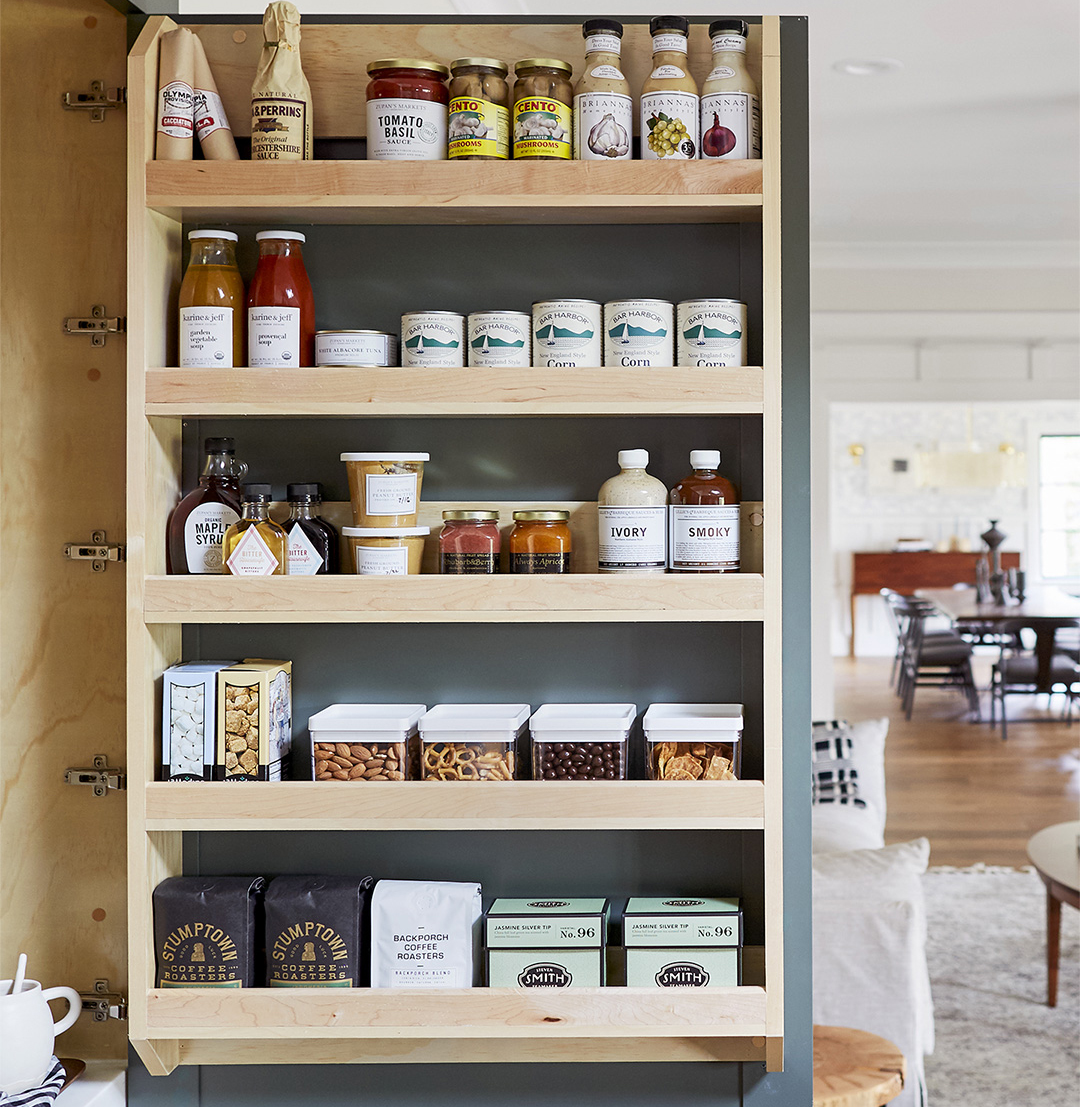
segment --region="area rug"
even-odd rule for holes
[[[931,868],[924,878],[927,903],[928,942],[927,955],[934,999],[936,1044],[934,1054],[925,1058],[929,1107],[1077,1107],[1080,1091],[1080,913],[1063,905],[1058,1007],[1046,1007],[1045,890],[1035,871],[976,866],[970,869]]]

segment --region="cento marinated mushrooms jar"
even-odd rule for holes
[[[570,160],[572,156],[572,109],[573,101],[572,68],[570,64],[556,59],[535,58],[519,61],[515,67],[516,79],[513,96],[513,155],[514,159]]]
[[[354,525],[361,527],[415,527],[422,484],[424,463],[430,459],[427,453],[381,452],[342,453],[339,458],[346,463]]]
[[[462,58],[451,62],[451,71],[448,136],[448,155],[450,159],[471,160],[504,160],[510,157],[510,87],[507,81],[508,65],[496,58]]]
[[[447,124],[449,95],[446,86],[449,70],[441,63],[411,58],[392,58],[368,63],[367,72],[371,78],[367,87],[367,148],[369,160],[441,160],[447,158]]]
[[[514,526],[509,538],[509,564],[511,573],[528,574],[565,573],[570,572],[571,546],[571,533],[569,525],[569,512],[564,510],[521,510],[513,512]]]

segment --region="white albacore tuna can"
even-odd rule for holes
[[[562,299],[534,303],[532,317],[533,365],[537,367],[599,367],[602,363],[602,309],[599,302],[581,299]]]
[[[403,314],[401,334],[401,367],[426,367],[447,368],[464,367],[465,319],[463,315],[445,311],[417,311]]]
[[[683,367],[722,367],[743,366],[747,365],[746,320],[746,305],[738,301],[725,299],[703,299],[679,302],[677,312],[677,340],[678,366]]]
[[[610,301],[604,305],[604,365],[611,367],[669,367],[673,365],[673,338],[674,308],[671,302],[648,299]]]
[[[336,330],[332,331],[317,331],[315,337],[316,367],[384,367],[397,365],[397,336],[388,333],[371,330]]]
[[[470,367],[517,368],[531,366],[530,338],[531,318],[527,313],[507,311],[485,311],[471,313],[468,317],[468,363]]]

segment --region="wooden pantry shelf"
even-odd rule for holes
[[[532,369],[273,368],[257,369],[244,367],[224,369],[149,368],[145,376],[145,414],[160,416],[226,416],[485,415],[502,416],[569,415],[762,414],[764,378],[760,367],[624,369],[620,368]]]
[[[151,161],[146,164],[146,203],[149,208],[185,222],[259,223],[269,218],[303,224],[467,224],[760,222],[762,210],[762,160],[737,160],[718,162],[586,162],[541,163],[320,161],[271,164],[240,161]]]
[[[613,829],[760,830],[764,824],[764,786],[759,780],[720,782],[685,781],[482,782],[407,782],[365,785],[344,782],[202,783],[163,782],[146,784],[146,826],[148,830],[222,831],[231,830],[609,830]]]
[[[764,604],[763,578],[758,574],[687,575],[671,574],[618,577],[607,574],[576,573],[554,576],[341,576],[240,578],[229,576],[146,576],[143,613],[146,623],[218,623],[517,622],[762,621]]]

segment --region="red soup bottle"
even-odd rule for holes
[[[305,235],[296,231],[273,230],[260,232],[255,236],[259,247],[258,264],[247,294],[248,358],[250,367],[309,367],[314,365],[315,312],[313,294],[302,256]]]

